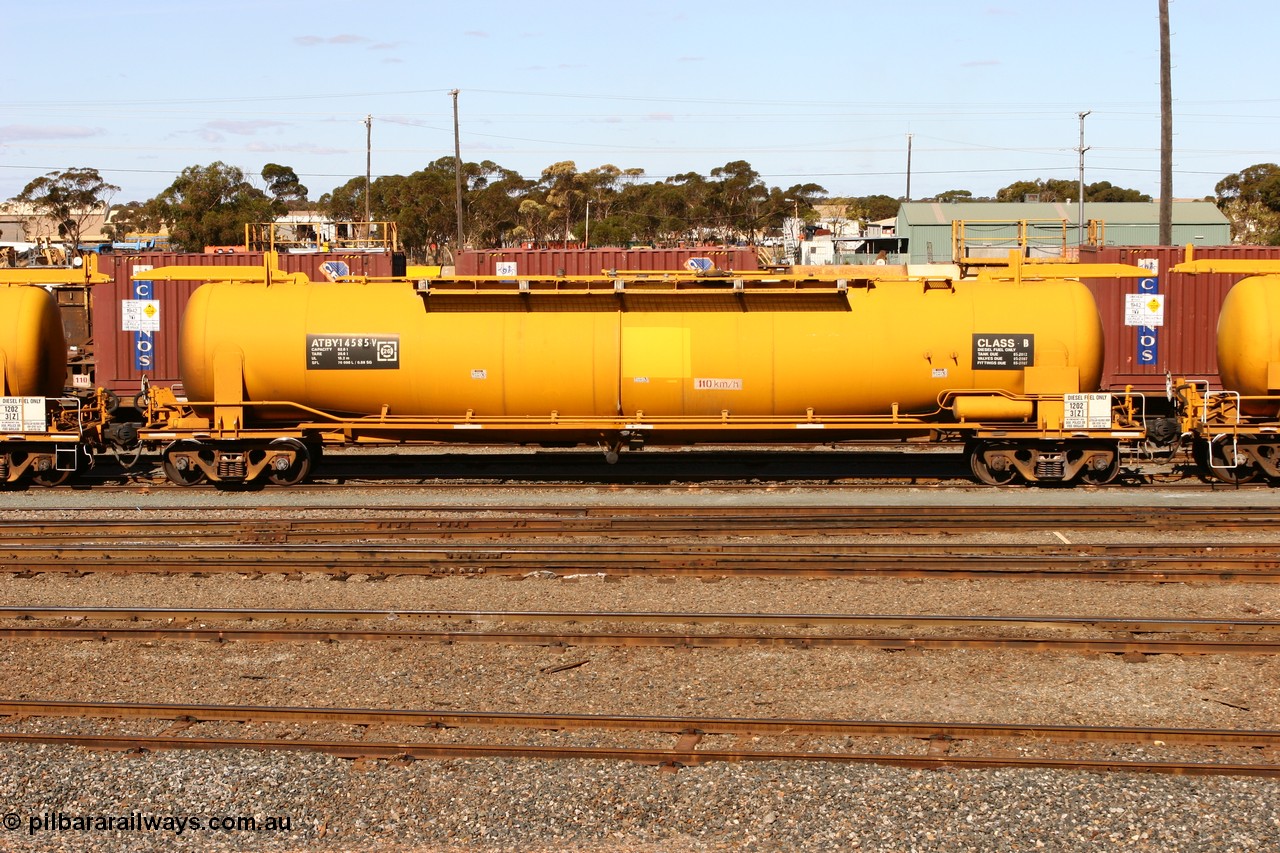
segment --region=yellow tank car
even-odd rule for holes
[[[1280,394],[1280,274],[1245,278],[1234,285],[1223,300],[1217,330],[1217,355],[1220,375],[1224,388],[1246,396],[1260,396]],[[1245,410],[1255,413],[1276,413],[1278,401],[1250,401]]]
[[[62,393],[67,370],[67,348],[57,305],[51,293],[41,286],[0,283],[0,378],[0,391],[3,395],[20,397],[57,396]]]
[[[265,472],[279,483],[297,482],[321,445],[390,442],[597,444],[614,460],[621,448],[650,444],[753,443],[814,445],[869,438],[941,437],[965,441],[975,475],[986,482],[1108,480],[1119,470],[1119,441],[1140,436],[1140,417],[1117,415],[1110,394],[1096,394],[1103,362],[1102,328],[1092,295],[1080,275],[1144,274],[1138,267],[1016,266],[971,280],[870,266],[845,275],[668,271],[606,272],[596,276],[422,276],[403,279],[314,282],[268,265],[263,269],[160,268],[146,273],[152,279],[205,280],[186,306],[178,348],[185,398],[152,399],[159,420],[142,432],[144,441],[165,442],[166,471],[174,482],[251,479]]]
[[[1024,283],[963,281],[932,291],[915,282],[894,280],[822,299],[766,295],[637,296],[621,311],[616,300],[604,295],[426,299],[409,283],[208,284],[195,291],[185,311],[180,348],[183,381],[190,400],[223,400],[214,377],[221,368],[243,375],[244,400],[290,401],[329,412],[433,416],[619,416],[639,412],[656,417],[732,416],[792,417],[935,412],[943,391],[989,389],[1022,395],[1026,367],[1052,367],[1068,378],[1060,393],[1096,390],[1103,357],[1101,324],[1088,288],[1074,280]]]

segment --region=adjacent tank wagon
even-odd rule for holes
[[[1190,437],[1194,458],[1206,474],[1230,483],[1247,482],[1261,477],[1274,481],[1280,480],[1280,261],[1263,259],[1195,260],[1189,248],[1186,261],[1173,269],[1186,274],[1232,273],[1246,276],[1232,286],[1222,303],[1216,334],[1221,389],[1202,383],[1178,379],[1173,386],[1185,434]]]
[[[5,396],[61,396],[67,371],[67,350],[58,307],[51,293],[42,287],[27,283],[0,283],[0,365],[2,369],[0,379]]]
[[[76,471],[93,463],[93,453],[101,447],[110,407],[107,396],[101,393],[77,397],[64,395],[68,357],[59,308],[49,288],[64,284],[90,285],[104,280],[89,263],[82,269],[0,270],[0,484],[13,483],[28,477],[38,484],[53,485],[63,482]]]

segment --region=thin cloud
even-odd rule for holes
[[[304,47],[310,47],[322,45],[349,45],[364,44],[372,41],[370,38],[354,34],[340,34],[328,37],[312,35],[301,36],[294,38],[294,43]]]
[[[489,38],[490,34],[486,31],[473,30],[464,32],[464,36],[475,38]]]
[[[1000,60],[992,59],[987,59],[983,60],[974,60],[962,63],[961,62],[961,67],[975,68],[976,67],[991,67],[998,66],[1002,64]]]
[[[0,127],[0,142],[11,142],[41,140],[72,139],[79,139],[103,135],[107,132],[103,129],[80,126],[68,126],[8,125]]]
[[[289,126],[285,123],[271,120],[240,121],[224,120],[210,122],[205,124],[204,130],[214,132],[224,132],[229,134],[245,136],[254,135],[260,131],[280,127]]]
[[[280,145],[272,145],[256,142],[246,146],[246,150],[255,153],[279,153],[325,155],[342,154],[350,154],[352,150],[343,148],[320,146],[307,143]]]

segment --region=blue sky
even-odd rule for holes
[[[295,168],[313,198],[365,172],[365,115],[372,115],[372,174],[408,174],[454,151],[450,89],[459,88],[463,158],[489,160],[533,178],[553,162],[573,160],[582,171],[607,163],[661,177],[747,160],[771,187],[813,181],[835,195],[906,194],[908,133],[912,138],[911,197],[920,198],[954,188],[985,196],[1018,179],[1077,177],[1080,113],[1085,110],[1086,182],[1105,180],[1156,195],[1159,189],[1158,0],[915,0],[822,3],[566,0],[551,3],[283,0],[184,2],[63,0],[55,5],[11,3],[5,14],[7,82],[0,107],[0,198],[10,198],[35,176],[67,167],[93,167],[122,189],[114,201],[144,200],[165,189],[183,168],[222,160],[255,175],[271,161]],[[1272,0],[1172,0],[1175,197],[1204,197],[1222,177],[1255,163],[1280,162],[1280,6]]]

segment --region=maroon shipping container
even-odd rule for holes
[[[1137,391],[1165,398],[1166,375],[1209,382],[1213,387],[1221,387],[1216,356],[1216,330],[1220,308],[1227,291],[1243,276],[1222,274],[1194,275],[1169,273],[1170,268],[1186,259],[1184,247],[1151,247],[1083,247],[1079,255],[1081,263],[1115,263],[1136,264],[1144,258],[1157,261],[1158,292],[1164,296],[1163,325],[1155,330],[1154,340],[1140,340],[1139,327],[1126,324],[1126,295],[1140,293],[1138,279],[1090,279],[1084,281],[1095,296],[1102,320],[1106,349],[1101,387],[1117,392],[1130,385]],[[1195,259],[1280,259],[1280,247],[1250,246],[1196,246]],[[1143,363],[1140,348],[1149,352],[1154,342],[1153,363]]]
[[[153,384],[172,385],[179,382],[178,341],[181,317],[188,299],[201,282],[179,281],[154,281],[147,295],[135,294],[131,277],[136,266],[144,265],[155,267],[178,265],[220,266],[262,266],[263,252],[221,254],[175,253],[104,254],[99,259],[99,271],[111,276],[112,282],[92,287],[89,323],[92,339],[93,382],[129,401],[139,392],[144,374]],[[375,277],[392,277],[395,256],[384,253],[335,253],[279,254],[280,268],[287,272],[304,272],[313,280],[326,280],[319,267],[327,261],[345,261],[352,275]],[[123,331],[122,301],[141,298],[157,300],[160,307],[158,331],[148,332]]]
[[[461,252],[457,259],[456,274],[460,276],[497,275],[496,263],[515,263],[517,276],[570,276],[599,275],[605,270],[633,271],[686,270],[686,263],[692,258],[707,258],[717,269],[739,271],[756,270],[760,268],[757,250],[751,247],[733,247],[706,246],[669,249],[624,248],[510,249],[475,250]]]

